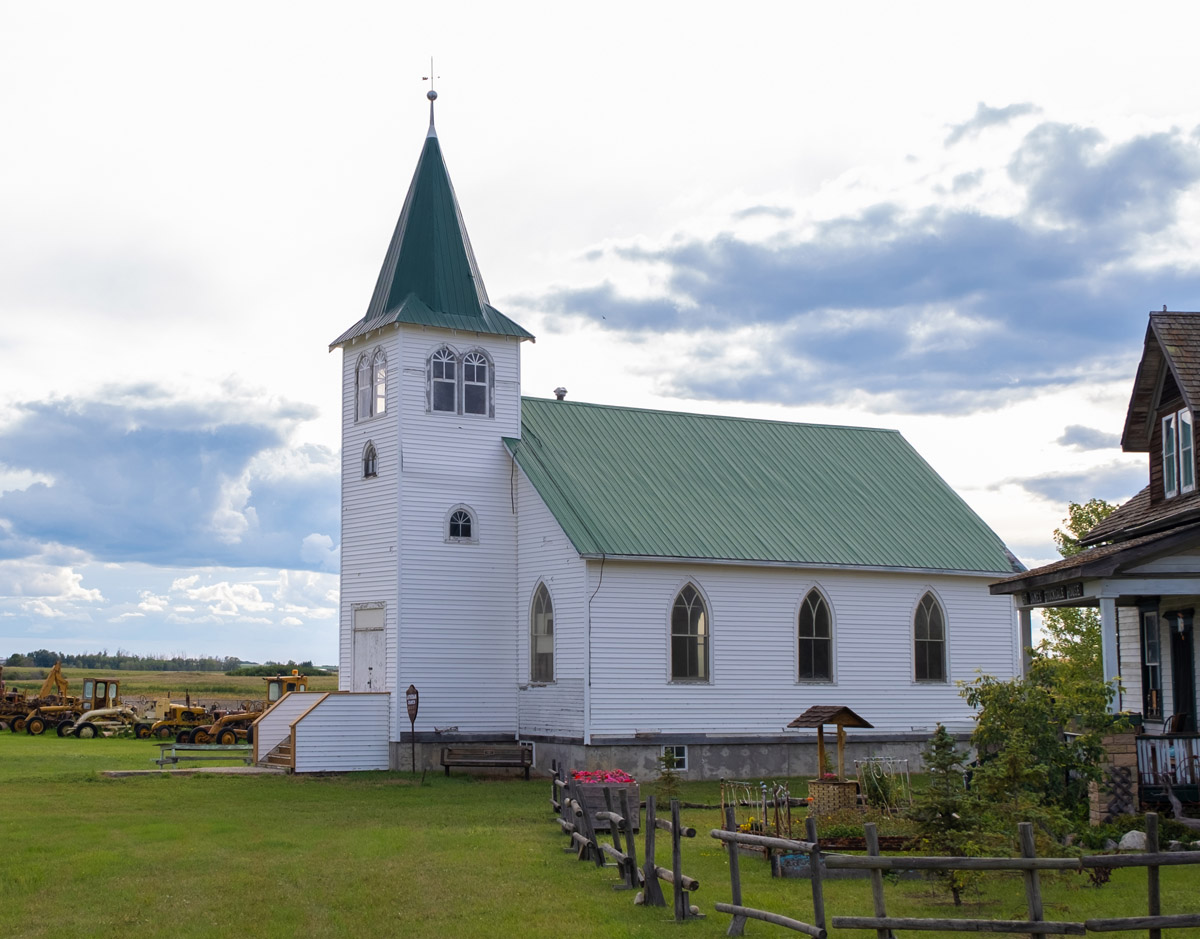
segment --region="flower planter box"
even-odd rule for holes
[[[816,816],[833,813],[847,809],[857,808],[858,786],[857,781],[831,781],[809,780],[808,791],[810,798],[810,813]]]
[[[603,790],[607,788],[611,791],[612,811],[618,814],[622,812],[620,796],[620,790],[624,788],[627,792],[629,810],[633,820],[633,828],[635,832],[640,831],[640,789],[638,783],[596,782],[587,782],[575,779],[572,784],[591,820],[594,830],[599,831],[610,831],[610,824],[608,820],[595,818],[597,812],[607,811]]]

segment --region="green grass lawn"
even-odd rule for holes
[[[631,892],[612,890],[615,872],[575,861],[548,810],[549,782],[430,774],[423,782],[409,774],[365,773],[326,777],[185,774],[106,778],[100,770],[152,768],[159,749],[150,742],[124,739],[73,740],[0,732],[0,837],[0,936],[9,937],[406,937],[504,936],[591,937],[723,936],[730,918],[713,910],[713,902],[731,900],[726,855],[707,832],[719,823],[718,810],[685,810],[683,819],[702,835],[684,843],[684,869],[702,883],[693,900],[709,918],[677,927],[666,909],[634,907]],[[1145,914],[1145,871],[1121,870],[1102,889],[1073,874],[1042,879],[1048,920]],[[958,911],[926,881],[904,881],[886,886],[890,915],[1024,919],[1024,893],[1019,877],[997,876]],[[812,897],[807,880],[771,880],[765,862],[744,856],[741,865],[745,903],[809,921]],[[1163,868],[1164,913],[1196,909],[1200,868]],[[869,915],[872,903],[866,881],[827,882],[827,915]],[[684,799],[716,802],[717,785],[683,784]],[[749,936],[794,935],[777,927],[751,921]],[[659,863],[669,866],[669,841],[660,836]],[[830,935],[873,937],[873,932],[836,931]],[[1200,935],[1195,929],[1170,932],[1171,938]]]

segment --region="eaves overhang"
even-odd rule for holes
[[[937,576],[991,577],[1003,572],[998,571],[954,570],[914,567],[871,565],[853,565],[785,559],[759,559],[623,554],[613,554],[591,552],[578,555],[584,560],[734,566],[769,567],[775,568],[829,570],[905,574],[916,574]]]

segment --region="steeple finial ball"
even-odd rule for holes
[[[432,89],[427,92],[427,97],[431,102],[435,100],[438,96],[435,90]]]

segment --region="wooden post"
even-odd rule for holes
[[[826,753],[823,729],[824,725],[818,725],[818,767],[815,775],[819,780],[826,769]]]
[[[1160,882],[1160,868],[1156,865],[1147,866],[1148,908],[1148,915],[1152,917],[1160,916],[1161,911]],[[1158,854],[1159,848],[1158,813],[1146,813],[1146,852],[1150,854]],[[1148,931],[1149,939],[1161,939],[1162,933],[1161,929],[1152,928]]]
[[[844,750],[846,737],[844,724],[837,724],[837,746],[838,774],[839,780],[845,781]]]
[[[1042,922],[1044,917],[1039,875],[1036,870],[1031,869],[1023,872],[1028,909],[1029,921],[1034,922]],[[1018,824],[1019,840],[1023,858],[1035,858],[1036,854],[1032,823],[1022,822]],[[1036,939],[1037,934],[1031,933],[1032,939]]]
[[[738,845],[731,840],[727,845],[729,853],[729,865],[731,880],[731,899],[732,905],[739,907],[743,906],[739,866]],[[746,916],[734,914],[726,934],[730,936],[743,936],[746,920]],[[729,831],[737,831],[735,808],[728,804],[725,808],[725,828]]]
[[[636,852],[636,842],[634,834],[635,822],[630,814],[629,795],[627,788],[620,788],[619,797],[625,828],[625,851],[627,858],[625,865],[625,871],[627,884],[630,889],[636,890],[638,885],[638,866]],[[640,805],[636,810],[640,812]]]
[[[690,900],[683,886],[681,874],[681,849],[679,833],[680,826],[679,813],[679,804],[677,799],[671,799],[672,846],[672,860],[674,903],[675,920],[679,923],[687,918],[690,912]]]
[[[870,875],[875,917],[886,917],[886,910],[883,877],[881,869],[876,868],[871,870]],[[877,827],[874,822],[864,824],[865,837],[868,856],[873,857],[879,857]],[[876,928],[876,939],[894,939],[894,933],[889,928]]]
[[[826,928],[826,921],[823,894],[823,874],[819,848],[817,845],[818,837],[815,817],[809,816],[806,820],[806,839],[814,845],[810,854],[811,877],[814,913],[813,925],[824,932]]]
[[[655,856],[656,848],[656,838],[655,833],[657,825],[656,810],[656,799],[654,795],[648,795],[647,799],[646,830],[646,861],[643,873],[644,886],[643,901],[644,905],[661,907],[666,906],[657,874],[657,869]]]

